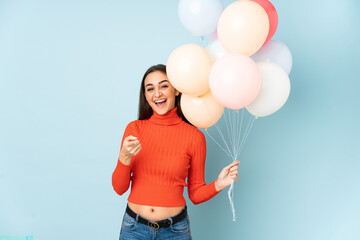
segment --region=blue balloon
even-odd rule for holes
[[[288,47],[283,43],[281,41],[272,39],[258,50],[258,51],[250,57],[256,62],[268,61],[273,62],[277,64],[283,68],[288,75],[291,71],[292,67],[292,55]]]
[[[192,35],[202,37],[208,35],[212,33],[216,30],[218,21],[221,14],[223,10],[223,4],[221,0],[180,0],[178,7],[178,12],[180,20],[182,24]]]

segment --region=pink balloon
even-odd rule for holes
[[[209,78],[210,89],[215,99],[225,107],[236,110],[244,107],[252,102],[256,97],[260,90],[262,81],[261,80],[261,74],[257,65],[250,57],[240,54],[228,54],[215,62],[212,67],[210,73],[210,80]]]

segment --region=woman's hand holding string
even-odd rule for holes
[[[234,162],[223,168],[215,182],[215,187],[217,191],[221,191],[222,190],[228,186],[231,185],[232,180],[235,181],[239,180],[238,179],[238,164],[240,164],[240,161],[238,160],[234,161]]]

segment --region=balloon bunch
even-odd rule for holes
[[[180,0],[178,11],[180,20],[184,27],[195,36],[205,37],[211,35],[207,48],[194,44],[185,44],[175,49],[168,58],[167,65],[167,73],[170,81],[175,88],[183,94],[181,100],[181,108],[186,118],[194,125],[206,130],[214,124],[226,146],[222,147],[214,138],[209,135],[225,153],[235,161],[242,148],[252,126],[254,119],[270,115],[280,109],[287,101],[290,91],[290,81],[288,76],[292,66],[292,56],[286,45],[276,40],[271,40],[276,31],[278,23],[278,17],[275,7],[267,0],[242,0],[234,2],[224,9],[221,0]],[[240,121],[237,110],[246,108],[253,117],[243,135],[238,128],[238,124],[243,122],[243,110]],[[217,124],[222,115],[224,116],[229,138],[228,145],[223,133]],[[233,185],[232,183],[228,192],[233,214],[233,219],[235,222],[235,211],[232,198],[233,192]],[[228,121],[224,112],[224,107],[232,110],[233,118],[228,111]]]

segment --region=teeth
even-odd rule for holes
[[[167,99],[163,100],[155,101],[156,104],[165,102],[166,100]]]

